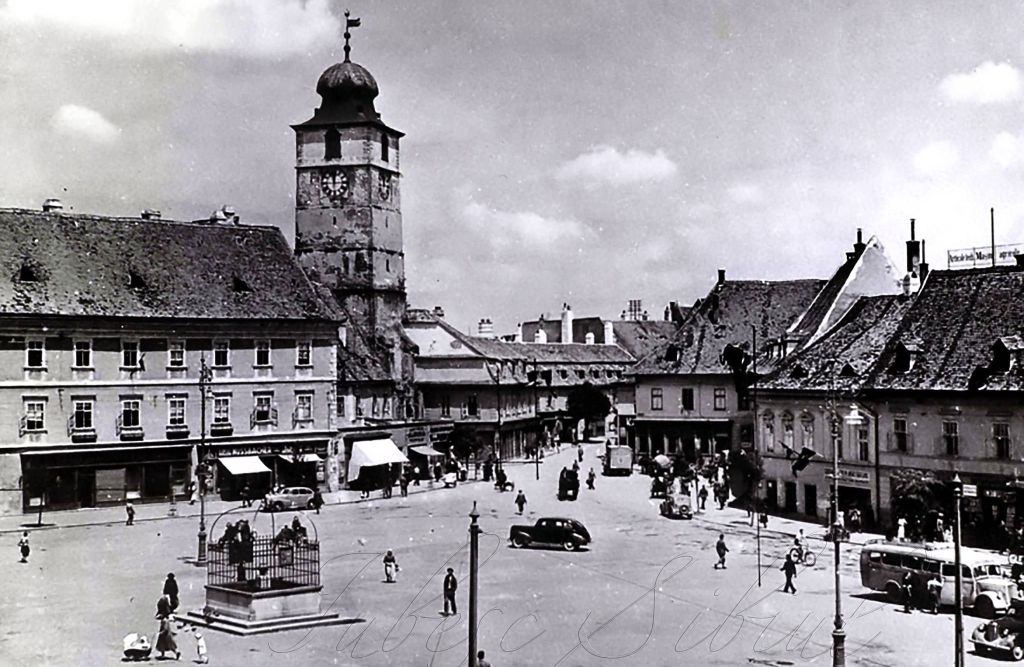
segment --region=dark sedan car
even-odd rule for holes
[[[576,520],[567,518],[548,517],[539,519],[535,525],[514,525],[510,528],[509,541],[513,547],[518,548],[536,545],[545,545],[560,546],[568,551],[576,550],[587,545],[592,541],[591,536],[583,524]]]
[[[972,634],[971,640],[978,654],[985,654],[990,652],[1004,654],[1016,661],[1024,660],[1024,600],[1016,599],[1011,602],[1010,610],[1006,615],[978,626]]]

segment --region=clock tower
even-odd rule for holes
[[[323,100],[310,119],[293,127],[296,134],[296,202],[295,253],[310,280],[330,289],[349,317],[350,326],[362,327],[363,332],[384,359],[393,379],[400,379],[394,352],[401,344],[401,325],[406,308],[399,163],[401,133],[385,124],[373,105],[379,91],[376,81],[366,69],[350,60],[349,33],[346,27],[345,60],[324,70],[315,89]],[[358,19],[351,19],[348,26],[358,25]]]

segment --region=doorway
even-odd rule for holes
[[[816,485],[812,484],[804,484],[805,506],[805,513],[809,516],[817,516],[817,504]]]
[[[794,513],[798,511],[797,504],[797,487],[795,482],[785,482],[785,495],[784,502],[786,511]]]

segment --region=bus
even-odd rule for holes
[[[937,575],[942,578],[940,605],[951,605],[955,604],[955,558],[953,545],[948,543],[918,543],[871,540],[863,546],[860,556],[861,585],[872,590],[885,592],[889,600],[896,602],[902,601],[901,581],[905,573],[910,572],[918,590],[923,590],[927,582]],[[1008,610],[1012,599],[1018,598],[1017,585],[1005,575],[1009,564],[1005,556],[977,549],[961,548],[962,585],[962,603],[982,617],[991,618]]]

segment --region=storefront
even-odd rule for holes
[[[662,453],[671,456],[678,454],[684,456],[688,462],[695,462],[702,456],[712,456],[716,453],[729,452],[732,445],[732,421],[728,419],[678,420],[654,420],[637,417],[634,421],[638,454],[645,454],[652,457]]]
[[[177,498],[184,497],[190,473],[189,457],[191,445],[180,445],[35,451],[22,454],[23,484],[23,511],[71,509],[122,504],[128,501],[137,502],[169,501],[172,495]]]

